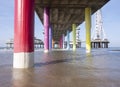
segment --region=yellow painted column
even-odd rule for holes
[[[76,24],[72,24],[72,28],[73,36],[72,34],[73,38],[73,51],[76,51]]]
[[[91,8],[85,8],[85,19],[86,33],[86,52],[89,53],[91,52]]]

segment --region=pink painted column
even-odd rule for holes
[[[44,52],[48,52],[49,50],[49,9],[50,8],[46,7],[44,9],[44,32],[45,30],[44,35]]]
[[[59,42],[59,48],[61,48],[61,39]]]
[[[15,4],[14,20],[14,51],[13,66],[15,68],[29,68],[34,66],[34,0],[14,0]]]
[[[59,44],[59,45],[62,50],[63,46],[63,35],[60,39]]]

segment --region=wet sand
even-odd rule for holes
[[[87,54],[86,55],[85,50],[77,50],[76,52],[63,50],[55,50],[45,54],[44,52],[40,51],[36,51],[35,54],[35,64],[34,68],[30,69],[13,69],[12,66],[12,52],[8,52],[8,53],[9,56],[1,55],[7,59],[2,59],[0,56],[0,61],[4,60],[2,61],[5,63],[0,64],[0,87],[120,87],[120,52],[114,52],[103,49],[95,49],[90,53],[92,54]],[[2,53],[0,52],[0,54],[4,54]]]

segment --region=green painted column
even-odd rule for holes
[[[86,33],[86,52],[89,53],[91,52],[91,8],[85,8],[85,19]]]
[[[72,39],[73,43],[73,51],[76,51],[76,24],[72,24],[72,35],[73,39],[72,37],[73,41]]]

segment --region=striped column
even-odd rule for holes
[[[72,24],[72,32],[73,36],[72,34],[73,38],[73,51],[76,51],[76,24]]]
[[[89,53],[91,52],[91,8],[85,8],[85,19],[86,33],[86,52]]]
[[[69,51],[70,47],[70,39],[69,30],[67,30],[67,48]]]
[[[15,2],[15,13],[14,17],[15,15],[14,20],[14,53],[13,64],[13,68],[29,68],[34,66],[34,0],[14,0]]]
[[[44,52],[48,52],[49,48],[49,9],[50,8],[46,7],[44,9],[44,32],[45,30],[44,35]]]

